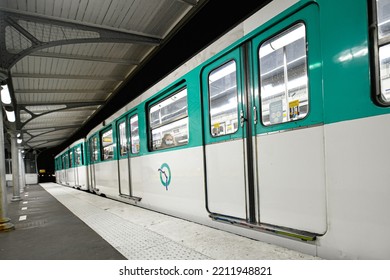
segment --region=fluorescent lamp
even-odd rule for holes
[[[15,117],[15,113],[14,111],[10,111],[4,110],[6,111],[6,115],[9,122],[15,122],[16,118]]]
[[[11,104],[11,99],[8,87],[7,85],[3,85],[2,87],[1,85],[1,101],[5,104]]]

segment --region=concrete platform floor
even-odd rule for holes
[[[92,260],[97,259],[167,260],[199,260],[210,259],[219,260],[232,259],[243,260],[247,259],[258,260],[262,259],[271,260],[291,260],[319,259],[314,257],[270,244],[258,241],[144,209],[52,183],[28,186],[22,194],[23,201],[9,203],[10,221],[15,224],[17,230],[0,233],[0,259],[60,259],[67,260],[88,259]],[[26,216],[25,220],[18,221],[22,216]]]

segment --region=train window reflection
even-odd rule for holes
[[[102,160],[107,160],[112,159],[114,155],[114,151],[113,138],[112,129],[102,133],[101,137],[102,149]]]
[[[139,128],[138,123],[138,115],[135,115],[130,118],[130,128],[131,146],[131,153],[134,154],[138,154],[140,150]]]
[[[91,162],[97,162],[99,157],[98,145],[98,140],[96,136],[94,136],[94,137],[90,139],[90,143],[91,157]]]
[[[231,61],[216,69],[211,72],[208,79],[209,89],[210,115],[210,132],[213,137],[235,133],[238,129],[238,106],[237,89],[236,66],[236,61]]]
[[[304,118],[307,114],[309,109],[308,94],[307,60],[306,51],[306,41],[305,28],[304,24],[300,23],[263,43],[259,50],[261,95],[262,121],[264,125],[269,125],[293,121]]]
[[[118,125],[119,135],[120,155],[121,156],[126,156],[127,154],[127,146],[126,129],[126,123],[127,122],[123,121]]]
[[[184,88],[156,104],[150,107],[150,121],[149,125],[151,129],[151,147],[153,150],[164,149],[187,144],[189,140],[188,127],[188,120],[187,89]]]
[[[390,103],[390,69],[390,44],[388,44],[389,39],[390,35],[390,0],[377,0],[376,4],[378,30],[379,58],[379,62],[380,88],[382,102]]]
[[[78,166],[82,165],[83,164],[82,153],[82,148],[81,148],[82,146],[80,145],[75,148],[75,165]]]
[[[69,167],[73,167],[74,166],[73,159],[73,152],[71,149],[69,152],[69,159],[70,159],[69,163]]]

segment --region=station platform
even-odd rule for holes
[[[53,183],[41,183],[43,184],[26,186],[21,196],[23,200],[16,202],[9,202],[8,209],[10,221],[15,225],[15,230],[0,233],[0,260],[164,260],[293,260],[318,259],[312,256],[266,243],[233,234],[198,224],[116,201]],[[12,189],[8,187],[8,202],[12,196]]]

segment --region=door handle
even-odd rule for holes
[[[247,120],[244,116],[244,112],[245,111],[241,110],[240,115],[240,124],[242,128],[244,126],[244,122]]]

